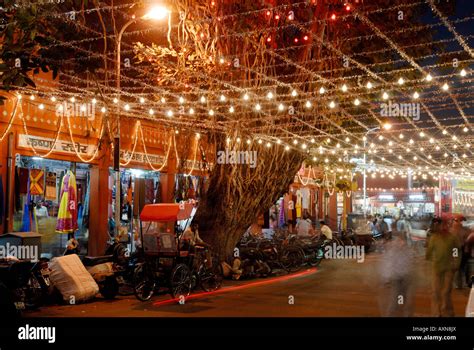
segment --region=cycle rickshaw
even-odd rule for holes
[[[140,230],[141,248],[143,252],[144,261],[137,266],[134,275],[134,289],[136,297],[143,302],[149,300],[160,287],[168,287],[169,291],[173,298],[179,298],[188,296],[194,287],[200,285],[205,292],[215,290],[220,287],[222,280],[217,259],[211,259],[210,263],[205,257],[206,247],[190,247],[182,244],[178,236],[177,223],[186,224],[191,220],[194,205],[190,203],[166,203],[145,205],[140,215]]]

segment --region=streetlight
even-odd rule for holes
[[[377,126],[366,131],[366,132],[363,139],[363,145],[364,149],[363,160],[364,167],[363,168],[363,207],[364,217],[366,217],[367,211],[367,194],[366,177],[367,179],[366,171],[366,167],[367,163],[366,156],[367,136],[372,132],[381,129],[381,126]],[[382,127],[384,128],[383,129],[387,130],[391,129],[392,125],[389,123],[384,123]]]
[[[116,112],[117,116],[117,122],[116,135],[114,139],[114,170],[116,173],[115,219],[115,232],[118,236],[121,216],[120,210],[121,206],[120,193],[120,137],[120,114],[121,110],[120,105],[121,79],[121,48],[122,38],[125,31],[131,24],[136,22],[137,18],[134,15],[120,30],[116,38],[116,88],[118,96],[117,101],[117,108]],[[147,13],[138,19],[149,20],[161,20],[167,17],[170,18],[170,11],[161,5],[155,5]]]

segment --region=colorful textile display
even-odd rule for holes
[[[280,207],[279,214],[279,223],[278,225],[280,228],[284,226],[286,222],[285,221],[285,203],[284,198],[282,198],[279,204],[279,209]]]
[[[31,222],[29,206],[30,200],[30,195],[28,192],[26,201],[24,204],[22,222],[22,229],[20,229],[24,232],[30,232],[31,230]],[[29,186],[29,177],[27,180],[27,188],[31,187]]]
[[[301,218],[302,216],[302,194],[300,190],[298,189],[296,192],[296,197],[297,197],[295,205],[296,211],[296,216],[297,218]]]
[[[46,188],[45,193],[45,199],[54,200],[54,202],[57,198],[57,194],[56,183],[57,177],[56,173],[52,172],[47,172],[46,176],[45,185]]]
[[[44,191],[44,171],[40,169],[31,169],[29,175],[29,180],[30,182],[29,187],[30,191],[30,195],[43,195]]]
[[[68,170],[62,181],[61,191],[60,198],[60,203],[57,224],[56,228],[56,232],[65,234],[69,234],[73,233],[77,230],[78,226],[77,218],[78,216],[77,205],[77,198],[76,196],[77,192],[75,175],[69,170]]]

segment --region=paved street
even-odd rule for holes
[[[380,305],[381,296],[386,296],[387,291],[378,287],[377,268],[381,255],[375,253],[367,256],[364,263],[358,263],[353,260],[324,260],[317,270],[301,270],[298,275],[238,282],[226,281],[224,289],[212,295],[199,295],[186,301],[184,305],[167,302],[169,295],[160,295],[145,303],[136,300],[134,296],[121,297],[112,301],[105,301],[99,298],[90,303],[71,306],[49,306],[26,314],[30,316],[73,317],[113,317],[117,316],[162,317],[197,316],[201,317],[216,316],[231,316],[235,317],[246,316],[260,317],[271,316],[381,316]],[[417,264],[415,308],[415,316],[430,316],[430,281],[427,264],[421,257]],[[453,289],[453,297],[456,316],[464,316],[469,289]]]

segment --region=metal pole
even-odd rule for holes
[[[116,177],[116,181],[115,188],[116,186],[115,209],[115,231],[116,237],[118,237],[121,219],[121,195],[120,186],[121,182],[120,177],[120,116],[121,108],[120,104],[121,80],[121,43],[123,34],[128,26],[135,22],[135,19],[132,19],[125,24],[120,31],[117,37],[116,44],[117,55],[116,62],[116,88],[118,96],[117,100],[116,119],[117,126],[116,129],[116,134],[114,140],[114,168]]]

